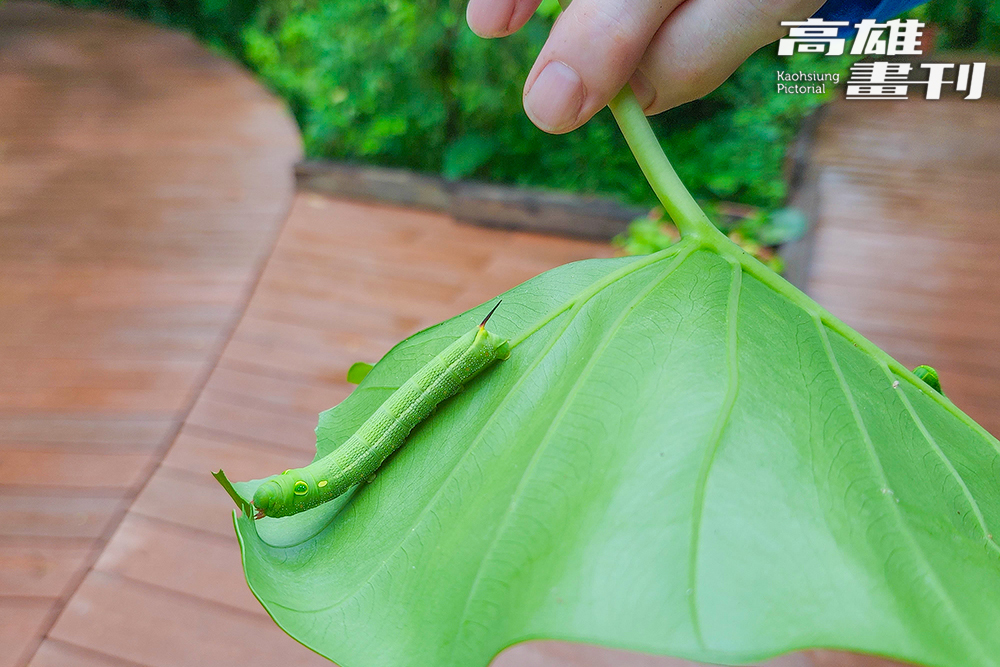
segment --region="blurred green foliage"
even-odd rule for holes
[[[652,203],[651,195],[609,112],[604,111],[580,130],[563,136],[550,136],[533,127],[521,109],[522,82],[549,30],[552,19],[540,12],[519,33],[500,40],[482,40],[464,24],[464,1],[374,0],[367,2],[294,3],[263,8],[254,23],[245,30],[245,58],[275,90],[289,101],[302,129],[309,157],[352,159],[443,174],[450,178],[469,178],[618,195],[629,201]],[[836,59],[778,59],[772,48],[757,53],[712,95],[653,118],[655,129],[689,187],[700,197],[730,199],[763,206],[778,206],[786,195],[782,167],[785,151],[802,118],[823,101],[819,95],[780,95],[775,92],[777,70],[845,71],[844,63]]]
[[[138,18],[186,30],[216,49],[239,57],[243,50],[243,40],[242,33],[245,27],[253,21],[261,0],[56,0],[61,4],[85,8],[106,8],[125,13]]]
[[[777,273],[781,273],[784,268],[783,260],[775,251],[776,246],[801,238],[807,230],[808,220],[802,212],[793,208],[770,210],[724,202],[709,202],[702,206],[714,225],[728,235],[731,240]],[[665,215],[662,208],[656,206],[648,215],[632,221],[626,231],[613,239],[613,244],[629,255],[650,254],[669,247],[680,241],[680,233]]]
[[[536,130],[521,110],[522,82],[544,40],[557,10],[555,0],[548,0],[522,31],[501,40],[476,38],[464,21],[465,0],[63,0],[73,5],[108,6],[145,18],[189,29],[206,41],[227,49],[257,72],[265,83],[286,99],[301,128],[308,157],[345,159],[443,174],[449,178],[468,178],[616,195],[629,202],[655,203],[608,110],[577,131],[555,137]],[[776,94],[776,72],[781,69],[844,70],[844,64],[833,59],[778,59],[772,47],[757,53],[712,95],[653,118],[654,128],[686,183],[699,198],[733,200],[768,207],[779,205],[786,194],[782,168],[785,151],[802,118],[823,101],[819,96]]]
[[[1000,53],[1000,3],[995,0],[935,0],[912,11],[911,16],[936,25],[939,31],[936,47],[944,49],[967,50]]]

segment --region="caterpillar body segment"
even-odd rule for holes
[[[480,325],[457,339],[409,378],[380,405],[351,437],[329,454],[305,467],[288,470],[258,487],[253,498],[255,518],[288,516],[314,507],[339,496],[353,486],[370,478],[389,455],[401,445],[414,427],[430,415],[439,403],[461,391],[463,385],[496,361],[508,358],[510,354],[509,341],[485,330],[485,325],[496,306]]]

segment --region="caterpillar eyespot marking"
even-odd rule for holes
[[[413,428],[431,414],[438,404],[459,392],[467,382],[498,360],[507,359],[510,355],[509,341],[487,331],[485,325],[499,306],[499,301],[479,325],[453,342],[410,377],[379,406],[352,436],[327,455],[303,468],[291,469],[259,486],[254,494],[252,503],[256,511],[255,518],[287,516],[301,512],[338,497],[354,485],[374,479],[374,473],[387,457],[403,443]]]
[[[942,389],[937,371],[933,368],[927,365],[921,365],[914,368],[913,373],[922,380],[929,386],[940,394],[944,395]]]

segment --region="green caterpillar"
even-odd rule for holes
[[[914,368],[913,373],[934,390],[943,395],[943,393],[938,374],[934,368],[926,365],[921,365]]]
[[[326,456],[305,467],[289,470],[259,486],[253,496],[253,505],[257,511],[254,518],[287,516],[298,513],[340,496],[351,487],[369,478],[390,454],[402,444],[413,428],[430,414],[439,403],[459,392],[464,384],[495,361],[508,358],[510,354],[509,341],[486,331],[485,325],[499,305],[499,301],[478,327],[459,338],[420,369],[387,398],[350,438]]]

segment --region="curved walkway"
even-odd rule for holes
[[[820,219],[808,290],[815,299],[909,368],[928,363],[938,370],[945,393],[958,406],[994,435],[1000,436],[1000,140],[1000,99],[985,97],[979,100],[844,101],[831,105],[818,133],[814,158],[820,197]]]
[[[285,217],[293,195],[292,166],[300,154],[298,133],[283,107],[234,65],[205,51],[188,37],[112,16],[66,10],[47,5],[11,2],[0,5],[0,278],[0,576],[0,666],[26,663],[113,533],[172,442],[240,316]]]

